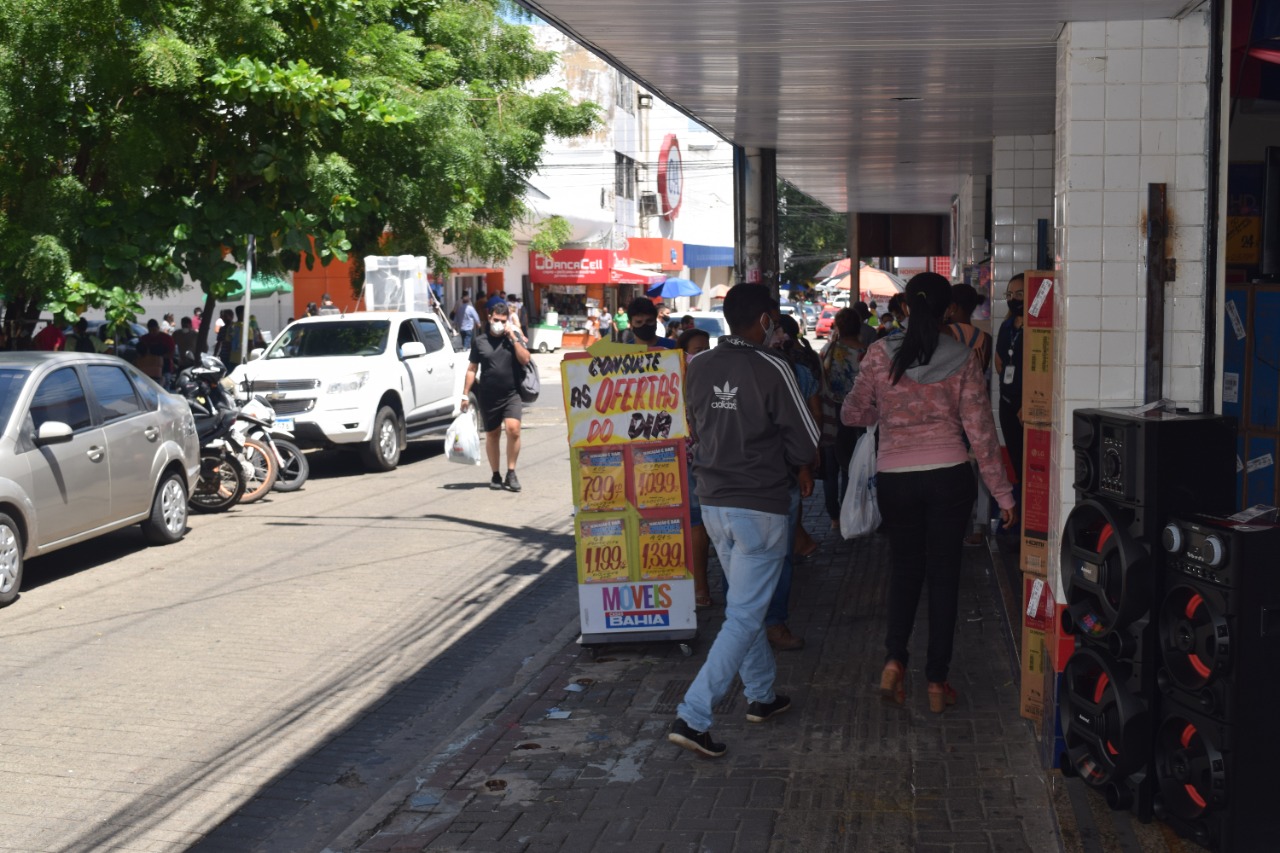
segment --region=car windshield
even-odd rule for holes
[[[822,319],[834,319],[836,312],[832,311],[824,311],[821,316]]]
[[[265,353],[267,359],[344,356],[375,356],[385,352],[390,324],[387,320],[344,321],[295,324],[284,331]]]
[[[695,329],[705,331],[712,337],[718,337],[724,334],[724,329],[721,319],[716,317],[694,317]]]
[[[7,428],[9,419],[30,373],[30,369],[5,367],[0,369],[0,432]]]

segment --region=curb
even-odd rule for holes
[[[576,614],[557,635],[520,668],[510,689],[486,702],[430,751],[427,756],[326,846],[320,853],[353,853],[358,850],[377,851],[384,845],[369,845],[414,795],[425,790],[439,792],[438,802],[450,802],[449,817],[476,793],[454,788],[471,770],[494,771],[506,760],[506,754],[492,755],[491,748],[519,723],[527,711],[543,697],[544,692],[576,662],[579,652],[575,639],[580,632]],[[447,819],[434,830],[416,834],[413,841],[423,846],[447,827]],[[387,837],[388,844],[401,844],[407,838],[398,834]]]

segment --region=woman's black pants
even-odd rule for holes
[[[886,660],[896,660],[906,666],[909,658],[908,646],[922,589],[928,585],[928,637],[926,671],[928,682],[946,682],[951,659],[958,606],[958,590],[964,537],[976,495],[976,479],[968,462],[942,468],[904,472],[881,472],[877,479],[878,498],[882,519],[890,538],[892,569],[890,580]]]

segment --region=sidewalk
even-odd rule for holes
[[[829,530],[820,500],[809,500],[807,524],[823,547],[796,567],[790,625],[808,643],[804,651],[779,653],[779,690],[794,699],[790,712],[765,724],[747,724],[740,688],[719,704],[713,732],[730,750],[722,759],[702,759],[665,741],[676,705],[696,673],[724,613],[720,607],[700,614],[700,635],[689,658],[674,644],[618,644],[590,652],[569,641],[514,697],[457,739],[451,752],[434,757],[344,836],[331,852],[473,850],[491,853],[550,851],[911,851],[915,853],[1060,850],[1059,831],[1029,722],[1020,719],[1013,658],[988,549],[967,547],[952,681],[960,703],[941,716],[929,713],[924,689],[923,616],[917,623],[906,709],[885,705],[878,696],[889,550],[884,536],[846,543]],[[570,712],[569,719],[547,719],[552,708]]]

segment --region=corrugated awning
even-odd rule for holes
[[[646,286],[662,282],[668,277],[664,274],[647,269],[619,264],[614,264],[611,270],[612,282],[616,284],[641,284]]]

